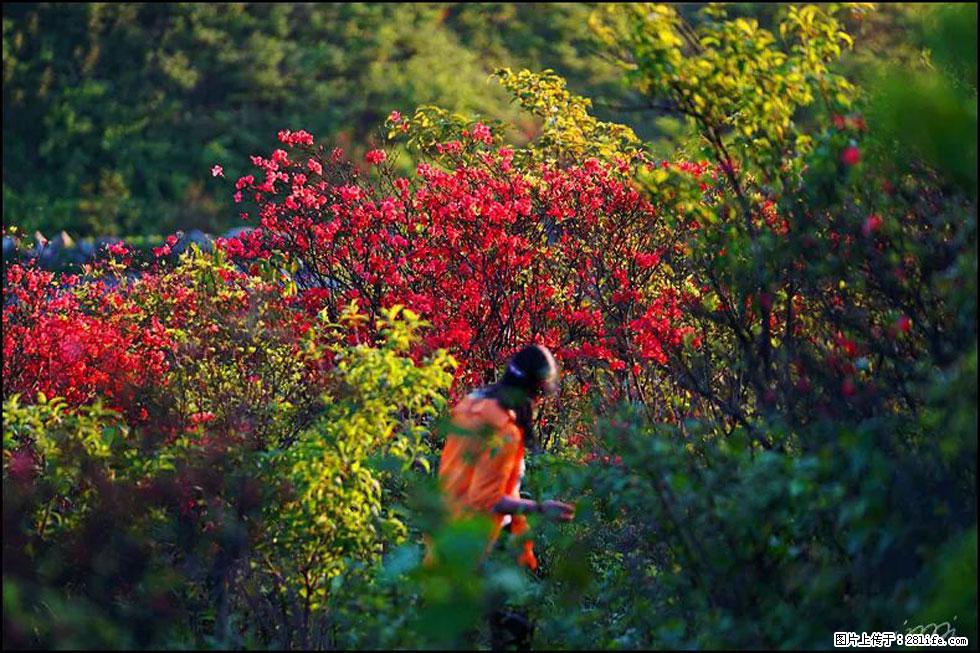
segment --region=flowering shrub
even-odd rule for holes
[[[333,364],[323,350],[334,339],[299,308],[296,296],[284,296],[281,282],[238,271],[220,252],[214,255],[195,253],[185,255],[174,269],[161,268],[158,274],[144,276],[127,290],[131,300],[139,305],[149,321],[164,324],[173,343],[169,353],[171,362],[164,386],[154,395],[154,422],[170,430],[163,435],[170,438],[206,422],[209,437],[219,436],[228,443],[246,443],[258,449],[277,446],[295,435],[298,429],[310,422],[317,413],[324,374]]]
[[[454,362],[443,352],[418,364],[406,355],[420,324],[415,316],[394,310],[387,312],[379,347],[333,345],[336,364],[320,376],[327,408],[297,432],[291,442],[258,437],[271,431],[237,434],[222,423],[224,413],[197,412],[188,425],[165,440],[144,438],[150,427],[130,428],[121,414],[98,404],[70,406],[62,399],[37,398],[26,404],[15,394],[4,401],[4,571],[9,611],[20,615],[10,641],[55,641],[68,630],[85,641],[142,646],[168,641],[186,623],[200,624],[199,601],[216,606],[211,627],[223,641],[233,642],[231,611],[255,610],[250,631],[271,641],[311,643],[327,594],[330,580],[352,563],[370,564],[386,546],[404,537],[405,525],[381,500],[401,498],[389,471],[371,469],[381,454],[407,468],[429,462],[427,423],[443,409]],[[55,621],[36,620],[29,605],[45,596],[46,586],[71,581],[84,592],[84,601]],[[74,609],[87,617],[74,622]]]
[[[242,197],[254,199],[259,228],[218,245],[244,267],[267,261],[289,274],[306,309],[336,319],[340,308],[353,301],[370,317],[394,305],[405,305],[433,324],[423,338],[418,354],[446,347],[463,362],[457,373],[457,389],[491,380],[500,361],[522,343],[535,339],[553,348],[577,381],[594,383],[597,368],[613,373],[615,387],[631,378],[629,396],[641,395],[645,368],[666,363],[666,352],[680,348],[688,335],[696,347],[698,339],[683,323],[682,304],[692,298],[687,288],[673,289],[659,282],[659,263],[674,256],[672,240],[665,237],[655,208],[627,181],[625,165],[614,169],[593,159],[568,168],[542,163],[530,176],[514,166],[512,149],[480,149],[456,156],[456,168],[419,164],[414,180],[396,177],[383,167],[377,174],[361,174],[335,150],[329,155],[309,138],[299,145],[284,131],[279,139],[292,149],[275,151],[270,157],[252,157],[259,173],[242,176],[235,185]],[[489,126],[462,128],[460,137],[485,146],[493,138]],[[365,336],[354,330],[350,340]]]
[[[280,582],[276,596],[255,595],[252,600],[288,605],[292,611],[264,626],[286,630],[292,624],[301,624],[298,635],[303,646],[310,647],[325,621],[324,612],[331,594],[331,581],[349,568],[352,559],[367,564],[378,563],[383,552],[404,541],[408,528],[390,506],[402,499],[390,470],[386,472],[382,460],[394,463],[394,469],[408,469],[420,463],[428,466],[432,451],[428,450],[429,423],[445,409],[445,394],[452,379],[453,360],[443,351],[417,365],[407,354],[423,323],[409,311],[396,308],[385,312],[379,326],[383,339],[379,346],[337,347],[337,362],[328,384],[329,398],[325,412],[288,447],[272,456],[270,480],[289,486],[281,502],[267,505],[267,537],[257,545],[258,570]],[[302,587],[299,601],[290,600],[288,587]]]
[[[86,278],[68,277],[57,280],[52,274],[14,265],[8,270],[4,292],[4,395],[19,394],[25,399],[60,396],[73,406],[104,400],[109,407],[125,413],[130,422],[170,439],[204,422],[236,441],[246,439],[263,448],[272,439],[285,438],[311,416],[322,372],[331,364],[319,351],[326,341],[319,339],[310,317],[295,307],[296,297],[283,297],[280,284],[240,272],[220,255],[187,254],[172,270],[163,264],[132,278],[126,273],[129,262],[125,248],[115,251]]]
[[[957,256],[954,250],[969,237],[970,221],[958,226],[946,216],[969,211],[959,198],[948,198],[940,211],[939,192],[926,177],[895,179],[860,165],[857,152],[868,125],[854,110],[856,89],[831,65],[853,41],[843,28],[849,12],[838,6],[788,8],[779,27],[780,39],[751,19],[729,18],[722,7],[701,10],[693,33],[673,7],[636,5],[628,7],[609,6],[596,14],[596,32],[620,58],[637,90],[684,120],[704,145],[705,162],[653,165],[640,171],[640,187],[660,211],[682,254],[671,259],[669,284],[677,289],[694,282],[686,312],[703,345],[695,354],[670,355],[670,368],[681,389],[685,413],[700,417],[710,412],[733,428],[747,429],[766,447],[774,446],[776,437],[753,424],[779,413],[795,426],[820,418],[860,418],[903,408],[913,410],[914,399],[901,387],[922,376],[914,353],[922,350],[920,322],[953,323],[937,287],[921,285]],[[803,108],[823,104],[822,125],[799,119]],[[955,349],[962,351],[973,332],[957,329]],[[915,306],[930,306],[929,317],[912,318]]]
[[[165,355],[172,341],[159,321],[142,319],[139,307],[120,290],[111,288],[104,282],[84,283],[74,276],[57,278],[51,273],[14,264],[7,270],[3,290],[3,351],[4,397],[16,392],[32,402],[37,396],[62,397],[70,404],[79,405],[101,399],[117,410],[138,411],[139,393],[161,382],[169,367]]]
[[[227,646],[458,646],[480,623],[485,605],[515,598],[540,622],[539,644],[590,647],[824,646],[843,619],[867,631],[943,608],[974,615],[977,586],[948,579],[975,578],[976,332],[976,191],[960,183],[968,171],[889,161],[853,86],[837,70],[851,7],[786,7],[775,32],[712,4],[686,15],[667,5],[602,7],[592,25],[647,100],[684,121],[683,156],[665,161],[646,150],[630,129],[596,120],[555,74],[500,71],[498,78],[543,124],[539,138],[519,147],[506,142],[502,125],[429,107],[387,117],[389,131],[421,159],[412,175],[399,176],[388,150],[373,149],[355,163],[303,131],[280,131],[278,148],[234,182],[232,200],[252,228],[204,253],[194,249],[173,260],[170,240],[141,268],[126,245],[111,246],[105,263],[68,278],[11,265],[4,284],[4,572],[15,589],[9,603],[33,630],[13,641],[58,642],[31,607],[78,590],[102,624],[136,623],[126,644],[155,645],[175,637]],[[534,524],[543,572],[533,582],[492,560],[476,574],[471,560],[486,542],[478,524],[439,524],[439,500],[418,489],[432,483],[446,401],[494,377],[506,355],[530,340],[553,347],[565,370],[562,398],[540,417],[543,450],[529,454],[526,489],[535,497],[568,496],[580,504],[574,524]],[[445,564],[419,565],[423,530],[449,552]],[[110,565],[86,542],[108,531]]]

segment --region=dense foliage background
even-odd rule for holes
[[[415,648],[488,646],[486,611],[503,603],[523,607],[536,622],[536,648],[830,648],[836,631],[940,632],[976,638],[976,186],[976,10],[975,6],[753,5],[16,5],[4,10],[3,577],[4,647]],[[578,519],[562,526],[531,520],[542,569],[534,576],[513,566],[516,542],[506,542],[477,568],[488,524],[445,520],[434,479],[450,401],[496,375],[508,355],[530,340],[551,346],[563,368],[562,394],[539,417],[524,489],[531,497],[574,500]],[[80,239],[122,235],[65,266],[33,230]],[[220,232],[242,227],[196,245],[179,229]]]
[[[9,4],[3,12],[4,110],[4,210],[7,221],[50,235],[65,228],[72,236],[157,234],[180,228],[216,231],[234,221],[225,209],[223,193],[205,177],[214,161],[223,161],[235,173],[279,128],[303,128],[362,153],[380,139],[379,125],[389,112],[429,104],[513,120],[517,133],[533,133],[534,121],[519,116],[499,87],[486,81],[496,67],[559,68],[581,92],[610,97],[610,105],[628,105],[615,68],[597,55],[586,28],[590,6],[577,4],[517,5],[466,3],[422,4],[160,4]]]

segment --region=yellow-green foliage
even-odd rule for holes
[[[387,455],[410,464],[423,454],[427,427],[444,406],[455,362],[443,351],[417,365],[407,353],[422,322],[410,311],[396,307],[386,312],[382,325],[383,342],[376,348],[365,345],[338,348],[333,386],[325,399],[326,411],[314,426],[302,432],[291,447],[272,457],[287,486],[288,501],[271,509],[269,527],[274,531],[264,543],[270,557],[279,561],[277,568],[296,577],[303,601],[313,609],[322,604],[328,593],[330,579],[340,573],[351,559],[365,562],[378,560],[385,547],[400,543],[406,535],[406,526],[382,504],[382,473],[368,467],[368,459]]]
[[[728,18],[725,8],[710,4],[699,12],[697,24],[691,26],[672,6],[647,3],[606,5],[592,16],[591,25],[602,42],[615,54],[639,92],[668,101],[666,107],[689,117],[712,146],[721,146],[724,140],[734,140],[740,156],[753,158],[759,165],[777,165],[784,152],[808,150],[811,140],[795,128],[796,111],[822,98],[832,110],[843,111],[850,107],[855,89],[844,77],[832,71],[829,65],[841,56],[843,48],[852,46],[852,39],[841,26],[842,5],[788,7],[779,28],[779,38],[750,18]]]
[[[432,154],[437,144],[464,139],[462,135],[464,130],[471,130],[479,121],[490,127],[494,136],[494,143],[500,143],[501,121],[465,115],[432,105],[420,105],[411,116],[404,116],[393,122],[390,116],[386,123],[388,140],[403,140],[410,149]]]
[[[541,135],[524,150],[531,160],[581,161],[591,157],[606,161],[627,158],[639,150],[640,140],[629,127],[619,124],[600,121],[589,113],[592,103],[590,99],[569,93],[563,78],[550,69],[537,73],[526,70],[516,72],[504,67],[494,75],[524,109],[543,120]]]
[[[610,163],[627,160],[640,151],[640,141],[631,128],[620,124],[600,121],[590,114],[592,100],[568,92],[565,79],[550,69],[537,73],[525,69],[518,72],[503,67],[494,75],[518,104],[541,122],[539,133],[522,147],[511,146],[514,152],[514,160],[532,170],[535,164],[546,162],[571,163],[593,158]],[[479,121],[491,128],[494,140],[486,146],[496,148],[503,142],[502,126],[499,122],[455,113],[434,106],[421,106],[409,117],[402,117],[397,121],[387,120],[388,138],[404,140],[410,148],[445,159],[435,146],[454,140],[460,141],[463,147],[459,154],[463,159],[479,150],[466,135]]]
[[[262,446],[273,446],[290,437],[317,398],[310,393],[308,369],[317,361],[320,331],[314,326],[301,335],[297,332],[295,312],[282,300],[292,292],[271,270],[262,276],[240,275],[220,251],[205,254],[194,248],[181,256],[175,268],[149,284],[137,285],[135,291],[149,316],[157,316],[176,343],[168,377],[169,393],[176,401],[175,409],[185,418],[196,413],[214,413],[216,426],[226,426],[244,435],[256,434]],[[176,313],[181,319],[167,319]]]
[[[95,491],[91,486],[79,484],[83,467],[89,460],[96,459],[103,464],[106,475],[112,480],[127,469],[121,464],[129,430],[118,413],[105,409],[99,404],[72,409],[60,398],[47,398],[41,393],[34,404],[22,404],[16,394],[3,403],[3,471],[5,483],[12,474],[11,469],[19,467],[23,476],[34,475],[43,480],[42,495],[36,505],[32,522],[33,531],[41,538],[52,538],[76,525],[86,514]],[[20,464],[11,464],[16,456],[21,458]]]

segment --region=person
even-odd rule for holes
[[[528,531],[527,513],[537,513],[556,521],[571,521],[574,517],[574,506],[555,500],[537,501],[520,497],[520,491],[525,469],[525,444],[534,438],[533,420],[543,401],[557,393],[559,373],[555,359],[548,349],[539,345],[528,345],[512,357],[498,383],[471,392],[450,411],[454,431],[448,436],[442,454],[439,469],[439,481],[452,515],[487,514],[493,523],[488,551],[506,528],[515,537]],[[528,648],[533,628],[525,616],[518,612],[499,609],[490,616],[492,645],[495,650],[509,647]],[[531,539],[525,539],[518,563],[532,570],[539,568]]]

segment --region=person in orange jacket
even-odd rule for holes
[[[560,501],[537,501],[521,498],[520,489],[525,467],[524,461],[525,443],[533,438],[533,419],[544,398],[557,394],[559,373],[555,359],[548,349],[539,345],[528,345],[513,356],[499,382],[470,393],[450,411],[454,430],[448,437],[442,454],[439,471],[440,484],[452,514],[477,513],[489,514],[494,522],[490,546],[497,540],[501,531],[506,528],[515,536],[528,531],[526,513],[539,513],[557,521],[571,521],[574,516],[574,507]],[[517,561],[533,570],[538,568],[532,541],[527,540]]]
[[[494,520],[488,552],[504,529],[517,536],[528,531],[526,513],[539,513],[557,521],[571,521],[574,517],[574,506],[553,500],[540,502],[520,497],[520,490],[525,468],[524,455],[526,442],[533,440],[533,419],[544,398],[557,394],[559,373],[554,357],[546,347],[531,344],[512,357],[499,383],[471,392],[450,411],[454,430],[447,438],[440,462],[439,480],[452,515],[487,513]],[[502,602],[488,613],[492,650],[530,649],[535,625],[524,611],[509,609]],[[532,541],[527,539],[517,561],[533,571],[538,567]]]

